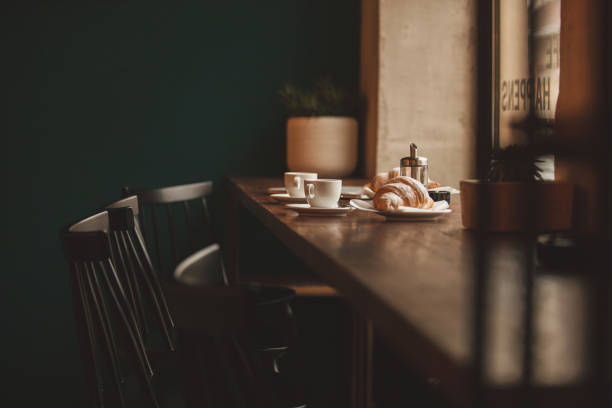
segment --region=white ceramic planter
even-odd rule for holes
[[[323,116],[321,117],[294,117],[289,119],[287,123],[287,162],[289,170],[315,172],[319,174],[319,178],[340,178],[350,175],[355,169],[357,162],[357,155],[358,151],[357,140],[358,125],[354,118],[344,117]]]

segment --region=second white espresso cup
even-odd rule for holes
[[[307,201],[311,207],[326,208],[337,208],[339,199],[341,195],[342,181],[338,179],[318,179],[314,180],[306,180],[304,183],[304,188]]]
[[[284,183],[288,194],[292,197],[296,197],[301,198],[305,197],[304,190],[304,180],[313,179],[317,179],[318,177],[317,173],[299,172],[285,172],[284,175]]]

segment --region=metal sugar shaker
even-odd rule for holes
[[[426,188],[429,182],[428,171],[428,159],[425,157],[418,157],[418,149],[415,143],[410,143],[410,156],[402,158],[400,162],[400,175],[411,177],[421,182]]]

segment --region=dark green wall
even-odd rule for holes
[[[218,181],[227,174],[277,175],[284,170],[284,117],[275,92],[285,80],[304,80],[331,73],[341,84],[358,85],[359,0],[133,1],[41,1],[20,3],[2,12],[2,52],[4,108],[2,156],[3,219],[1,324],[2,400],[19,395],[20,405],[77,406],[82,394],[78,353],[74,332],[67,272],[58,241],[58,231],[62,226],[117,198],[120,185],[157,186],[211,179]]]

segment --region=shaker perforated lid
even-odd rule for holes
[[[403,167],[428,166],[428,159],[425,157],[418,157],[418,148],[415,143],[410,143],[410,156],[402,158],[400,162],[400,166]]]

